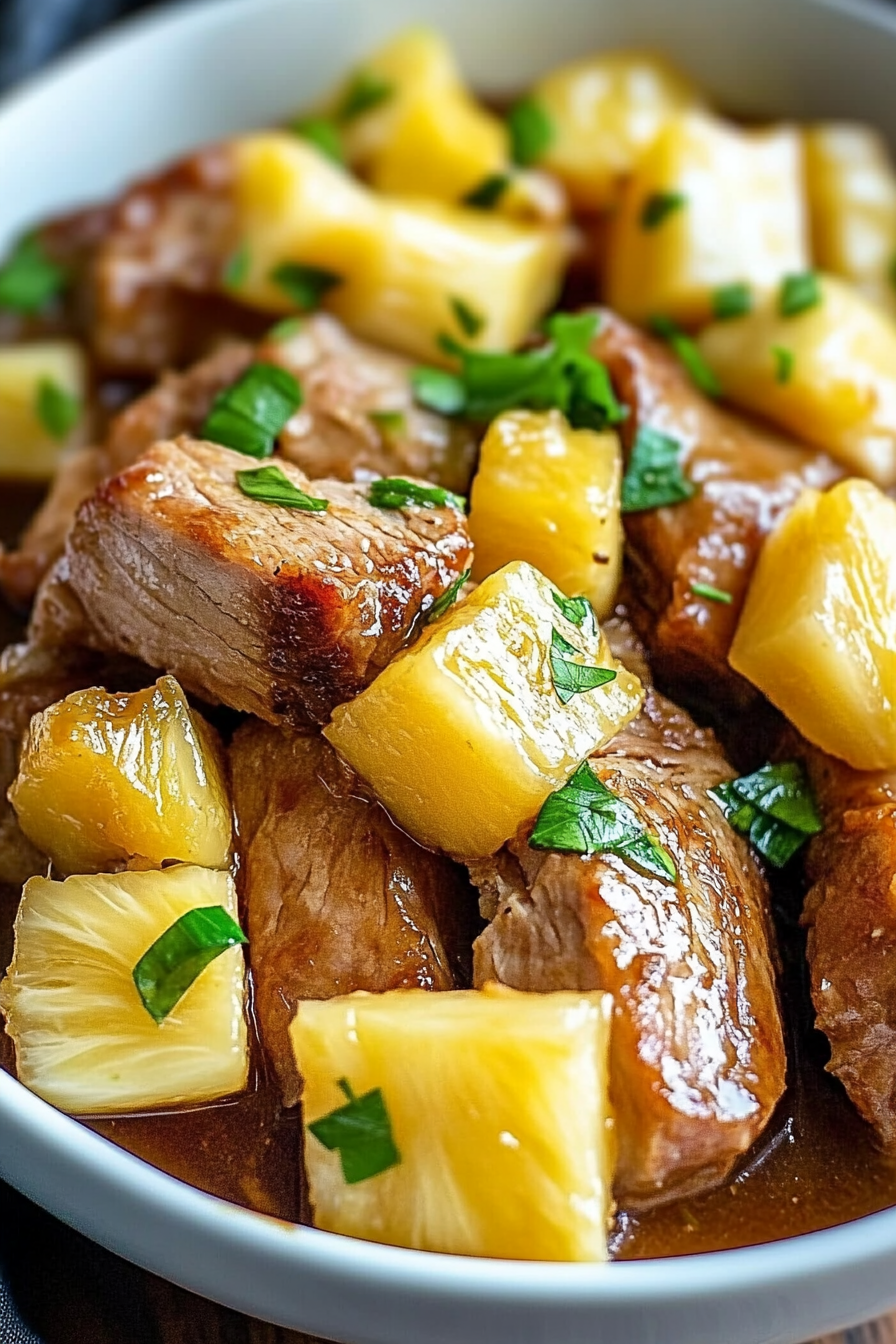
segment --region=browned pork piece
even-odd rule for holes
[[[752,688],[729,668],[727,657],[746,591],[763,539],[806,486],[825,488],[843,475],[842,469],[816,450],[804,448],[721,408],[698,392],[680,364],[664,347],[605,311],[593,351],[608,367],[618,396],[631,412],[621,429],[628,453],[640,428],[649,426],[677,439],[683,446],[680,460],[684,474],[698,489],[693,499],[672,506],[625,515],[626,553],[637,603],[632,612],[663,681],[686,689],[689,697],[706,690],[712,698],[745,702],[756,697]],[[731,604],[708,601],[693,594],[693,583],[708,584],[733,595]]]
[[[619,1145],[616,1196],[626,1207],[643,1207],[705,1189],[721,1181],[764,1128],[784,1088],[786,1060],[775,980],[768,888],[747,847],[730,827],[705,791],[733,774],[712,734],[651,689],[641,716],[590,762],[601,781],[631,807],[672,856],[679,874],[676,885],[653,876],[606,852],[589,857],[536,850],[529,846],[530,824],[494,858],[470,869],[491,923],[474,945],[474,975],[477,986],[493,979],[522,990],[601,989],[613,992],[615,1002],[610,1071]],[[625,658],[630,635],[616,631],[617,655]]]
[[[399,830],[322,737],[289,733],[258,722],[249,722],[237,731],[230,752],[234,806],[238,824],[241,890],[246,909],[258,1016],[263,1041],[275,1065],[288,1106],[298,1101],[299,1084],[287,1031],[299,1000],[326,998],[360,989],[378,993],[401,986],[440,990],[454,988],[472,940],[475,902],[463,871],[448,860],[421,848]]]
[[[205,698],[277,723],[324,722],[335,705],[358,693],[417,631],[427,610],[468,566],[472,549],[462,512],[456,506],[379,509],[368,503],[366,486],[329,480],[312,482],[288,462],[282,468],[296,488],[330,502],[324,513],[287,508],[247,497],[238,486],[236,473],[257,468],[258,462],[216,445],[183,438],[154,445],[138,462],[103,485],[80,507],[64,556],[68,583],[91,625],[95,645],[138,657],[175,675],[185,687]]]

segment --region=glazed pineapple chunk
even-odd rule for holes
[[[648,52],[624,50],[594,54],[554,69],[534,86],[531,95],[549,116],[554,134],[540,165],[561,179],[575,208],[586,211],[604,211],[616,203],[621,188],[668,119],[675,114],[701,107],[702,100],[693,84],[662,57]]]
[[[625,190],[610,227],[606,261],[606,291],[609,305],[627,318],[642,322],[660,314],[687,326],[699,325],[712,315],[714,290],[738,281],[760,289],[773,287],[784,274],[804,270],[808,264],[800,137],[788,127],[761,133],[742,130],[696,112],[671,119],[645,155]]]
[[[0,477],[46,480],[53,476],[65,450],[78,440],[87,380],[86,362],[81,348],[73,341],[56,340],[0,347]]]
[[[883,138],[868,126],[844,123],[822,123],[805,132],[805,156],[813,257],[817,267],[851,281],[869,298],[891,313],[896,313],[896,292],[890,275],[896,251],[896,173]]]
[[[421,990],[397,990],[381,995],[359,994],[301,1005],[290,1031],[297,1063],[304,1080],[305,1159],[316,1226],[343,1234],[407,1247],[447,1253],[536,1260],[598,1261],[606,1259],[615,1147],[608,1101],[607,1060],[612,998],[603,992],[526,994],[493,985],[482,990],[429,994]],[[379,1122],[362,1143],[339,1143],[354,1111]]]
[[[896,504],[867,481],[846,480],[824,495],[808,489],[766,542],[752,581],[730,655],[731,665],[761,689],[810,741],[862,771],[896,768]]]
[[[514,411],[500,416],[492,423],[483,441],[478,471],[472,487],[469,525],[475,548],[473,576],[478,582],[512,560],[528,560],[565,593],[586,595],[600,620],[611,615],[621,575],[623,540],[620,511],[622,456],[617,434],[572,428],[559,410],[546,412]]]
[[[475,592],[430,625],[415,645],[398,655],[363,693],[335,710],[325,735],[354,769],[367,780],[399,825],[421,843],[467,859],[489,856],[538,811],[547,796],[565,782],[582,760],[606,743],[638,713],[644,696],[639,680],[613,659],[607,641],[586,612],[575,612],[579,625],[564,615],[562,594],[540,573],[527,563],[512,563],[487,578]],[[591,681],[592,688],[571,693],[566,688],[572,675]]]
[[[63,873],[98,872],[137,858],[156,866],[173,859],[210,868],[223,867],[229,861],[232,821],[221,748],[213,729],[190,707],[176,679],[166,676],[148,689],[116,696],[100,688],[77,691],[34,716],[21,754],[18,774],[9,794],[24,833]]]
[[[512,349],[525,338],[556,297],[569,251],[569,241],[561,226],[529,224],[434,201],[389,199],[375,195],[294,136],[269,132],[234,141],[238,229],[247,257],[244,272],[227,292],[266,311],[286,313],[301,308],[306,284],[322,286],[321,301],[359,334],[419,358],[448,362],[438,342],[438,333],[451,329],[453,297],[472,305],[481,324],[475,343],[494,349]]]
[[[15,1048],[19,1081],[46,1100],[72,1114],[111,1113],[212,1100],[244,1089],[248,1072],[247,1030],[244,1014],[244,961],[241,946],[231,946],[202,970],[164,1021],[157,1023],[142,1002],[134,982],[133,969],[154,942],[190,910],[219,907],[237,919],[237,895],[230,874],[181,865],[161,871],[71,877],[61,882],[35,877],[26,884],[15,925],[15,956],[0,988],[0,1006]]]
[[[849,470],[872,479],[884,489],[896,484],[896,325],[850,285],[834,277],[807,277],[817,291],[817,302],[790,317],[781,313],[781,293],[770,296],[744,317],[710,324],[700,335],[699,347],[730,401],[768,417],[806,441],[825,450]]]

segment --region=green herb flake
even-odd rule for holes
[[[205,968],[227,949],[248,942],[237,924],[222,906],[211,906],[189,910],[177,920],[150,946],[137,963],[132,972],[133,980],[144,1007],[157,1023],[162,1023]]]
[[[251,256],[248,245],[244,243],[235,251],[231,255],[225,264],[222,274],[222,283],[226,289],[239,289],[247,280],[251,265]]]
[[[460,510],[464,510],[466,501],[461,497],[437,486],[427,486],[396,477],[386,477],[372,482],[369,488],[368,499],[374,507],[397,509],[412,506],[435,508],[450,506]]]
[[[307,1126],[310,1133],[329,1151],[338,1151],[344,1180],[349,1186],[367,1180],[401,1163],[401,1157],[393,1138],[390,1120],[381,1089],[374,1089],[357,1097],[346,1078],[341,1078],[338,1085],[348,1099],[346,1104]]]
[[[690,584],[690,590],[694,595],[719,604],[730,605],[734,599],[731,593],[708,584],[699,582]]]
[[[342,275],[325,268],[293,262],[284,262],[275,267],[269,277],[290,299],[303,314],[318,309],[324,297],[334,288],[342,283]]]
[[[40,238],[35,234],[28,234],[20,240],[0,269],[0,309],[27,314],[38,312],[59,296],[67,284],[67,272],[48,258]]]
[[[301,331],[304,325],[304,319],[296,314],[282,319],[268,330],[265,339],[276,342],[286,341]]]
[[[671,215],[685,207],[687,198],[680,191],[652,192],[645,200],[641,210],[640,219],[641,227],[646,230],[652,230],[658,227]]]
[[[325,512],[330,505],[326,499],[311,496],[294,485],[279,466],[271,464],[257,469],[237,471],[235,475],[238,486],[244,495],[260,502],[311,512]]]
[[[581,653],[554,628],[552,632],[550,661],[552,684],[561,703],[566,705],[578,694],[592,690],[615,680],[617,676],[616,671],[592,665],[586,665],[570,660]]]
[[[451,308],[459,326],[465,335],[469,338],[474,338],[480,334],[485,324],[484,316],[462,298],[457,296],[451,296],[450,301]]]
[[[277,436],[302,403],[302,392],[297,380],[290,372],[276,365],[258,362],[250,366],[236,382],[217,396],[200,432],[204,438],[254,457],[263,458],[272,455]]]
[[[736,282],[718,288],[713,292],[712,301],[714,317],[719,320],[728,320],[747,315],[753,310],[753,296],[750,286],[743,282]]]
[[[564,617],[577,627],[589,630],[591,634],[596,634],[598,630],[597,619],[590,601],[584,596],[567,597],[555,589],[552,593],[553,601]]]
[[[791,381],[795,366],[795,355],[791,349],[778,345],[771,346],[771,351],[775,366],[775,379],[778,384],[785,385]]]
[[[696,486],[683,475],[680,462],[682,446],[678,440],[649,426],[641,426],[638,431],[623,482],[621,507],[623,513],[636,513],[685,502],[696,494]]]
[[[468,568],[458,576],[440,597],[436,599],[426,613],[426,622],[428,623],[442,616],[456,601],[463,587],[470,578],[472,570]]]
[[[528,97],[517,102],[507,114],[507,123],[510,139],[512,160],[521,167],[529,167],[543,157],[555,138],[555,127],[547,111],[534,98]]]
[[[495,208],[510,187],[511,179],[508,174],[493,174],[486,177],[462,198],[461,204],[473,209],[484,210],[491,210]]]
[[[669,318],[657,315],[651,322],[652,330],[669,344],[688,374],[694,385],[707,396],[714,398],[721,396],[721,387],[715,374],[708,364],[693,339],[684,332]]]
[[[388,101],[395,95],[395,85],[371,71],[362,69],[355,72],[350,79],[335,111],[335,120],[340,125],[345,125]]]
[[[667,882],[676,882],[678,873],[671,855],[647,830],[631,806],[615,794],[597,778],[588,762],[583,762],[565,786],[549,796],[540,810],[529,843],[532,848],[590,855],[596,853],[613,853],[625,862]]]
[[[291,123],[290,129],[296,135],[310,144],[327,159],[341,166],[345,163],[345,156],[341,133],[335,122],[327,118],[310,116],[300,118]]]
[[[419,367],[411,373],[411,385],[415,399],[421,406],[447,416],[461,414],[466,408],[466,392],[463,382],[457,375],[438,369],[427,367]]]
[[[818,275],[811,270],[786,276],[782,282],[779,295],[779,314],[785,318],[796,316],[817,306],[822,302],[822,291]]]
[[[783,867],[811,837],[822,831],[822,821],[804,768],[797,761],[766,765],[751,775],[720,784],[707,792],[721,808],[733,829],[747,837],[756,849],[775,867]]]
[[[77,395],[63,388],[51,378],[41,378],[38,384],[35,399],[35,412],[43,428],[55,439],[63,441],[68,437],[80,419],[82,408],[81,400]]]
[[[383,409],[368,412],[368,418],[374,426],[384,437],[401,437],[407,433],[407,417],[403,411]]]

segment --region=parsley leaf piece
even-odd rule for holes
[[[669,344],[697,388],[707,396],[717,399],[721,394],[721,387],[715,374],[705,360],[697,344],[669,318],[657,315],[651,322],[652,330]]]
[[[581,653],[554,628],[552,634],[550,657],[552,684],[561,703],[566,705],[578,694],[597,688],[616,679],[616,671],[591,665],[584,665],[570,660],[570,657]]]
[[[301,386],[290,372],[276,365],[257,362],[249,367],[234,384],[217,395],[201,430],[202,437],[251,456],[262,458],[272,455],[277,436],[302,402]]]
[[[461,590],[471,576],[472,570],[469,568],[457,576],[457,577],[441,596],[436,599],[426,613],[426,622],[428,623],[440,617],[456,602]]]
[[[734,599],[731,593],[708,584],[699,582],[695,582],[690,585],[690,591],[696,596],[721,604],[730,605]]]
[[[27,314],[40,311],[61,293],[67,282],[66,271],[48,258],[40,238],[35,234],[28,234],[20,240],[0,269],[0,309]]]
[[[753,296],[750,286],[744,282],[735,282],[730,284],[718,287],[713,293],[712,298],[713,312],[716,319],[721,320],[728,320],[746,315],[753,310]]]
[[[493,210],[509,188],[511,181],[509,174],[496,173],[486,177],[462,198],[461,204],[471,208],[482,210]]]
[[[222,274],[222,282],[225,288],[238,288],[244,284],[248,276],[251,263],[251,255],[247,244],[243,243],[232,253],[226,262]]]
[[[626,862],[666,881],[676,882],[678,874],[671,855],[647,830],[630,805],[616,795],[599,780],[587,761],[581,764],[566,785],[549,796],[540,810],[529,843],[532,848],[589,855],[601,852],[614,853]]]
[[[467,405],[466,392],[462,380],[456,375],[443,370],[427,367],[419,367],[411,373],[411,384],[415,399],[423,407],[447,416],[457,415],[463,413]]]
[[[733,829],[747,837],[756,849],[774,866],[783,867],[812,835],[818,834],[822,828],[822,821],[804,769],[797,761],[766,765],[752,775],[722,783],[709,791],[709,795],[719,804]]]
[[[132,978],[144,1007],[158,1024],[164,1020],[207,966],[229,948],[248,942],[240,927],[222,906],[210,906],[191,909],[174,922],[147,950],[133,968]]]
[[[676,439],[649,426],[641,426],[638,431],[623,482],[621,507],[623,513],[636,513],[683,502],[695,496],[696,486],[683,475],[680,463],[681,443]]]
[[[325,268],[293,262],[284,262],[275,267],[270,274],[270,279],[288,296],[301,312],[306,313],[317,309],[328,292],[342,283],[342,275]]]
[[[327,118],[310,116],[294,120],[289,127],[295,134],[315,147],[324,157],[341,166],[345,163],[344,149],[340,132],[335,122]]]
[[[339,1080],[339,1085],[348,1099],[347,1104],[307,1125],[309,1131],[328,1151],[338,1151],[344,1180],[349,1185],[361,1183],[401,1163],[401,1157],[393,1138],[390,1120],[381,1089],[374,1089],[358,1097],[345,1078]]]
[[[584,596],[567,597],[555,589],[552,593],[553,601],[565,618],[579,628],[587,628],[592,634],[596,634],[598,629],[597,619],[590,601]]]
[[[787,275],[782,282],[779,294],[779,311],[781,316],[790,317],[798,315],[820,304],[822,300],[822,292],[818,276],[813,270]]]
[[[784,385],[791,381],[795,365],[795,355],[791,349],[779,345],[775,345],[770,348],[775,364],[775,378],[777,383]]]
[[[266,334],[265,339],[277,342],[288,340],[302,330],[304,323],[303,318],[297,315],[293,315],[282,319],[269,329]]]
[[[461,497],[438,486],[426,486],[397,477],[386,477],[373,481],[370,485],[368,495],[369,502],[376,507],[397,509],[412,506],[428,507],[433,508],[451,506],[461,510],[465,508],[466,501]]]
[[[61,386],[52,378],[42,378],[38,384],[35,400],[35,412],[44,429],[54,438],[61,441],[67,439],[81,416],[81,402],[79,397]]]
[[[368,413],[368,418],[381,434],[387,436],[403,436],[407,430],[407,421],[404,412],[397,410],[373,410]]]
[[[460,297],[453,295],[450,299],[452,311],[463,333],[469,338],[473,338],[479,335],[485,324],[485,320],[482,314]]]
[[[322,512],[328,510],[329,502],[325,499],[310,496],[293,484],[279,466],[271,464],[260,468],[236,472],[236,481],[243,494],[253,499],[267,504],[276,505],[312,512]]]
[[[555,138],[555,129],[553,121],[541,104],[531,97],[526,97],[517,102],[507,113],[507,125],[510,138],[511,156],[514,162],[521,167],[529,167],[543,157]]]
[[[362,69],[355,72],[349,81],[335,112],[335,119],[338,124],[343,125],[347,124],[391,99],[395,91],[394,84],[381,78],[372,71]]]
[[[687,199],[685,195],[678,191],[652,192],[645,200],[641,210],[640,221],[641,227],[646,230],[651,230],[656,228],[660,225],[671,215],[684,207]]]

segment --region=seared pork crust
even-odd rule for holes
[[[298,1102],[300,1087],[287,1032],[298,1002],[364,990],[377,993],[404,986],[444,991],[457,985],[465,950],[468,959],[475,899],[462,868],[418,846],[392,823],[383,809],[365,795],[360,783],[320,735],[299,736],[252,720],[234,735],[230,758],[240,860],[239,880],[246,913],[255,988],[255,1005],[263,1042],[276,1068],[288,1106]]]
[[[100,645],[166,669],[199,696],[277,723],[325,722],[334,706],[358,693],[414,634],[427,610],[469,564],[471,545],[462,513],[455,508],[374,509],[363,486],[332,481],[310,481],[296,468],[284,462],[283,469],[298,488],[331,502],[325,513],[274,506],[246,497],[237,486],[236,473],[259,465],[245,456],[213,444],[183,438],[154,445],[137,463],[103,485],[80,508],[65,551],[68,581]]]

